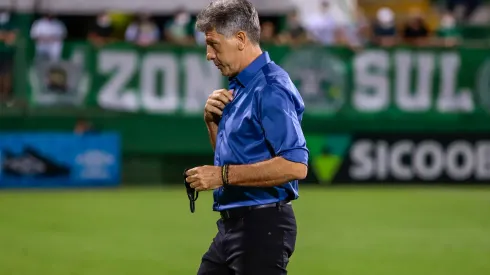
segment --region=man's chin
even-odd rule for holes
[[[221,69],[219,69],[222,75],[226,77],[230,76],[228,75],[230,74],[226,71],[220,68]]]
[[[218,67],[218,69],[221,73],[223,76],[228,77],[233,77],[237,75],[237,73],[234,73],[229,70],[226,70],[222,67]]]

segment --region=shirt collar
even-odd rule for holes
[[[245,87],[255,76],[260,69],[264,66],[271,62],[268,52],[265,51],[251,63],[235,77],[229,79],[231,83],[235,78],[241,85]]]

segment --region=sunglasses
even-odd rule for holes
[[[187,182],[186,179],[187,178],[186,173],[189,169],[185,169],[184,173],[183,174],[184,178],[184,182],[186,189],[187,194],[190,204],[190,209],[191,213],[194,213],[195,211],[195,202],[198,198],[199,194],[199,192],[195,191],[196,190],[189,185],[191,184]]]

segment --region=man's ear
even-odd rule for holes
[[[239,31],[236,35],[238,49],[241,51],[245,48],[245,45],[247,40],[247,36],[245,32],[241,31]]]

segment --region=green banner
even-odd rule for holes
[[[81,116],[90,120],[98,129],[121,132],[125,152],[137,154],[143,153],[154,154],[210,153],[211,149],[202,117],[204,102],[212,90],[227,87],[226,78],[222,77],[212,63],[205,61],[205,49],[174,47],[140,48],[125,44],[96,48],[86,43],[67,43],[64,48],[64,62],[43,67],[33,62],[27,67],[16,65],[16,78],[25,80],[16,82],[16,89],[30,96],[32,106],[50,106],[43,108],[30,108],[29,112],[19,116],[0,116],[0,127],[14,131],[39,130],[72,130],[76,119]],[[324,135],[362,132],[387,132],[462,133],[490,131],[490,58],[490,50],[465,48],[451,49],[421,49],[399,48],[388,49],[371,48],[355,53],[345,48],[331,48],[311,47],[305,48],[267,47],[272,59],[286,69],[302,94],[307,107],[302,126],[306,135]],[[34,60],[32,47],[26,54],[28,60]],[[56,102],[70,108],[52,108]]]
[[[461,48],[453,50],[396,48],[387,50],[372,48],[356,53],[344,48],[317,48],[313,47],[294,49],[283,47],[267,48],[273,60],[285,68],[302,94],[309,114],[351,118],[359,116],[376,116],[382,118],[414,118],[421,115],[429,119],[444,119],[449,114],[475,114],[487,116],[490,109],[490,50]],[[226,81],[212,63],[205,60],[205,50],[201,48],[164,47],[154,48],[138,48],[132,45],[120,44],[97,49],[87,44],[71,43],[65,45],[65,58],[74,64],[68,74],[78,74],[77,65],[83,68],[81,77],[73,77],[77,83],[73,86],[80,103],[118,111],[139,112],[154,114],[173,114],[177,113],[200,114],[206,98],[213,90],[226,87]],[[40,94],[43,76],[36,75],[35,66],[31,66],[29,77],[31,95]]]

